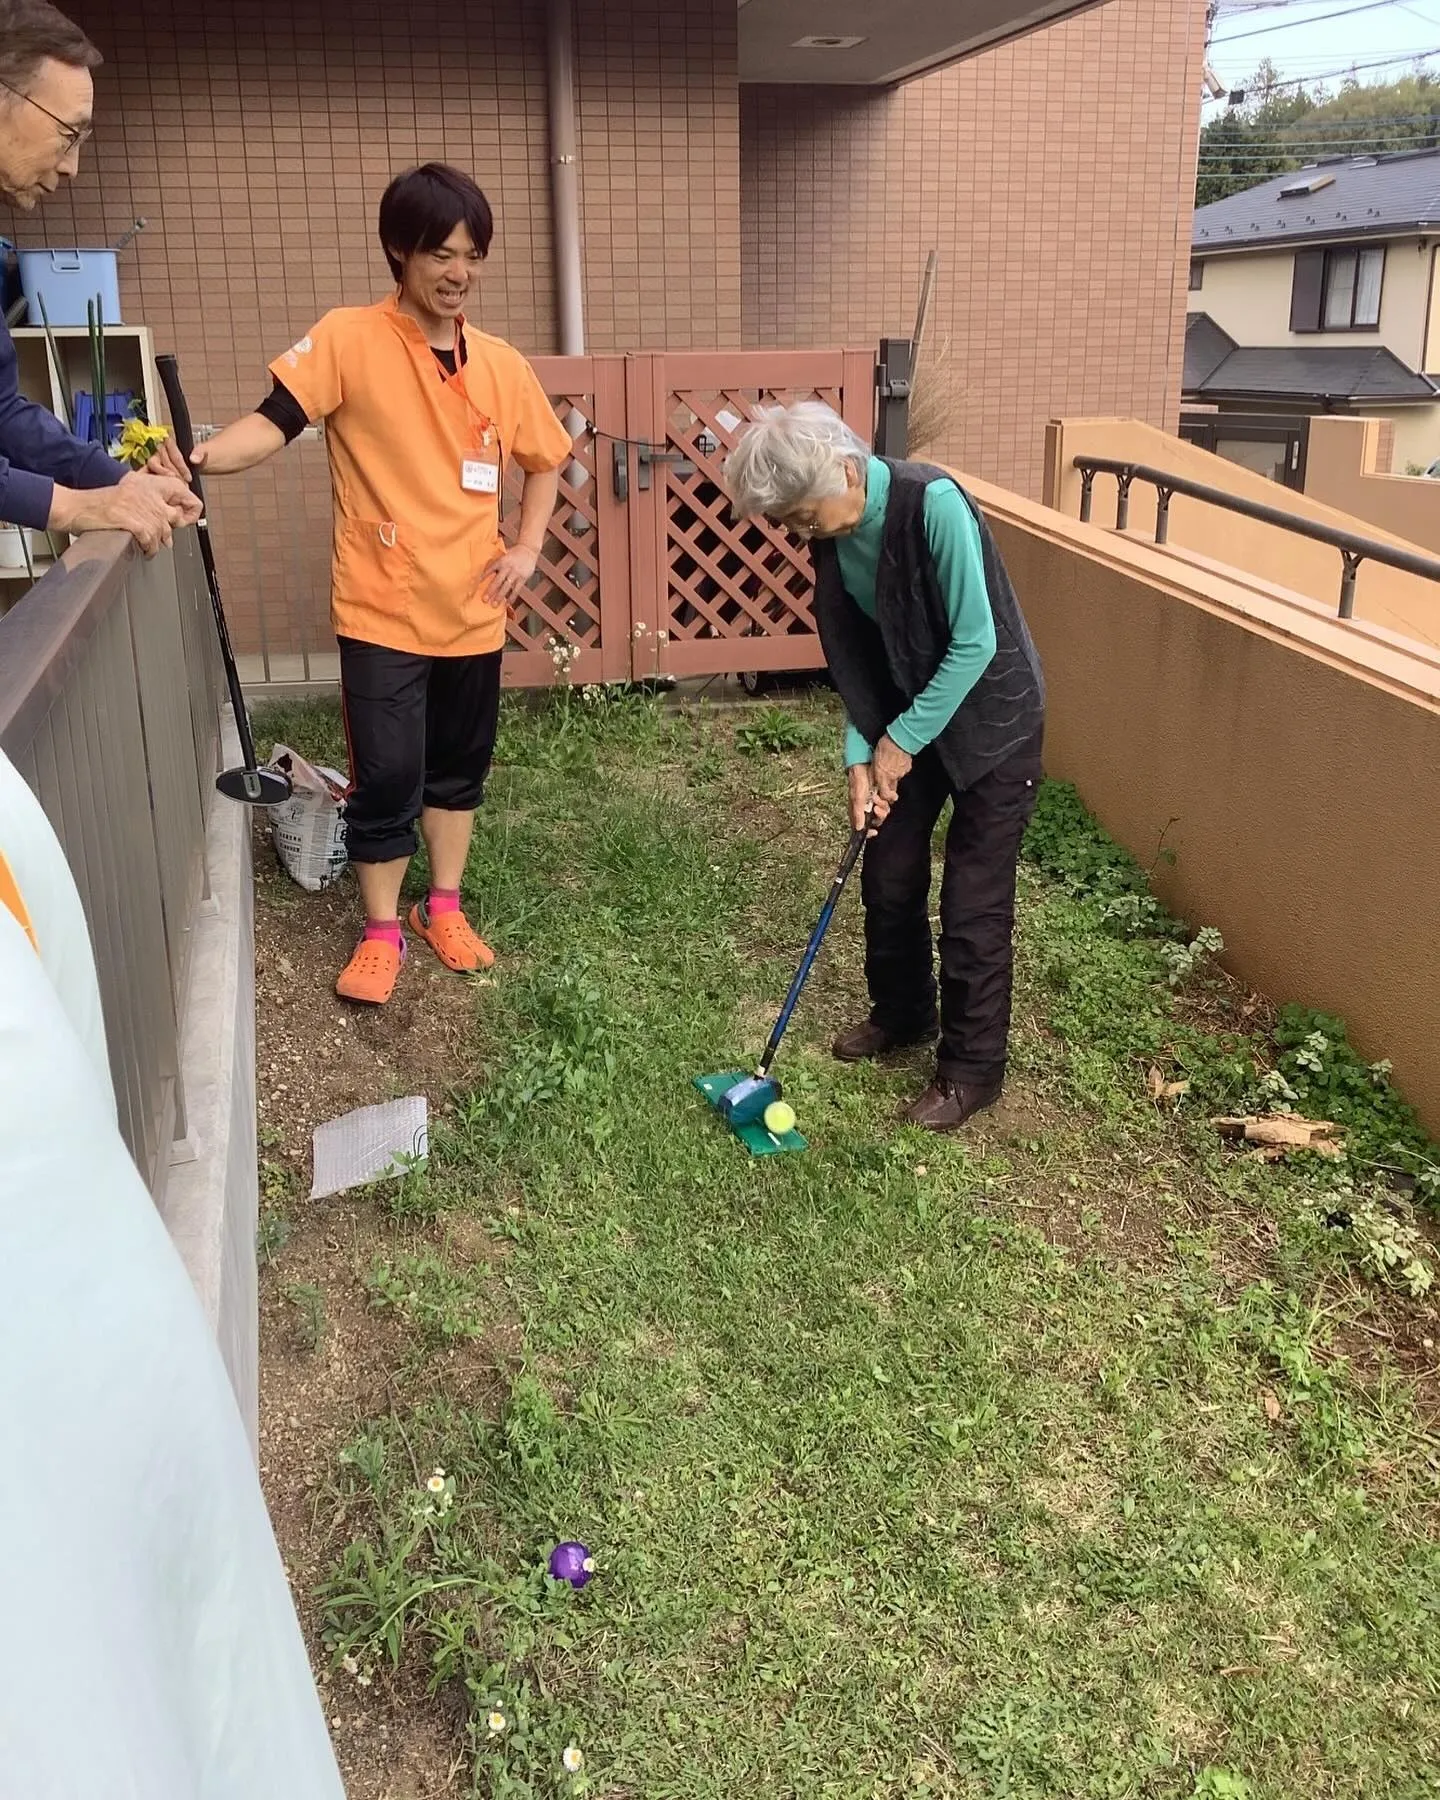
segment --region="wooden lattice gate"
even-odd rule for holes
[[[807,550],[767,524],[732,520],[720,486],[722,462],[739,428],[757,404],[816,397],[831,405],[869,442],[874,421],[875,363],[873,352],[840,350],[541,358],[534,364],[575,442],[575,458],[562,479],[561,497],[535,582],[511,621],[506,681],[519,686],[814,668],[822,662],[810,614],[811,569]],[[508,488],[507,537],[518,523],[519,478]]]

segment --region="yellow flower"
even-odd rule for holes
[[[494,1710],[489,1713],[487,1721],[488,1729],[491,1735],[498,1735],[504,1732],[507,1727],[507,1721],[502,1711]]]
[[[565,1768],[570,1774],[579,1774],[584,1766],[584,1756],[577,1746],[572,1744],[567,1746],[562,1755],[562,1761]]]
[[[126,422],[111,452],[114,457],[133,468],[143,468],[170,435],[169,428],[161,424],[152,424],[140,418],[132,418]]]

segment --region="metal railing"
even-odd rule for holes
[[[0,745],[38,796],[59,836],[84,903],[94,945],[121,1128],[142,1175],[158,1194],[175,1141],[187,1135],[179,1040],[193,923],[206,889],[205,835],[219,752],[221,691],[210,614],[194,531],[184,531],[172,548],[146,563],[127,540],[111,533],[81,538],[0,623]]]
[[[1115,459],[1077,456],[1073,462],[1082,479],[1080,521],[1091,522],[1095,477],[1101,473],[1117,478],[1116,531],[1128,529],[1130,490],[1137,479],[1157,488],[1155,543],[1167,544],[1170,501],[1174,495],[1187,496],[1336,548],[1342,557],[1338,614],[1343,620],[1353,618],[1357,572],[1361,563],[1368,560],[1434,581],[1440,581],[1440,560],[1317,521],[1144,464]]]

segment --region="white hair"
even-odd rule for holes
[[[853,466],[863,481],[870,453],[866,443],[829,407],[815,400],[757,409],[724,464],[725,485],[735,513],[742,518],[761,514],[779,519],[816,500],[836,497],[847,490],[846,466]]]

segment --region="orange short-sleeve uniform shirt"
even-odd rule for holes
[[[456,323],[457,374],[447,376],[418,325],[392,299],[375,306],[332,311],[270,369],[313,421],[324,419],[333,491],[332,622],[338,636],[430,657],[485,654],[504,648],[505,610],[482,597],[481,577],[503,550],[499,527],[504,471],[511,461],[530,474],[563,467],[573,453],[571,441],[526,358],[506,342]]]

